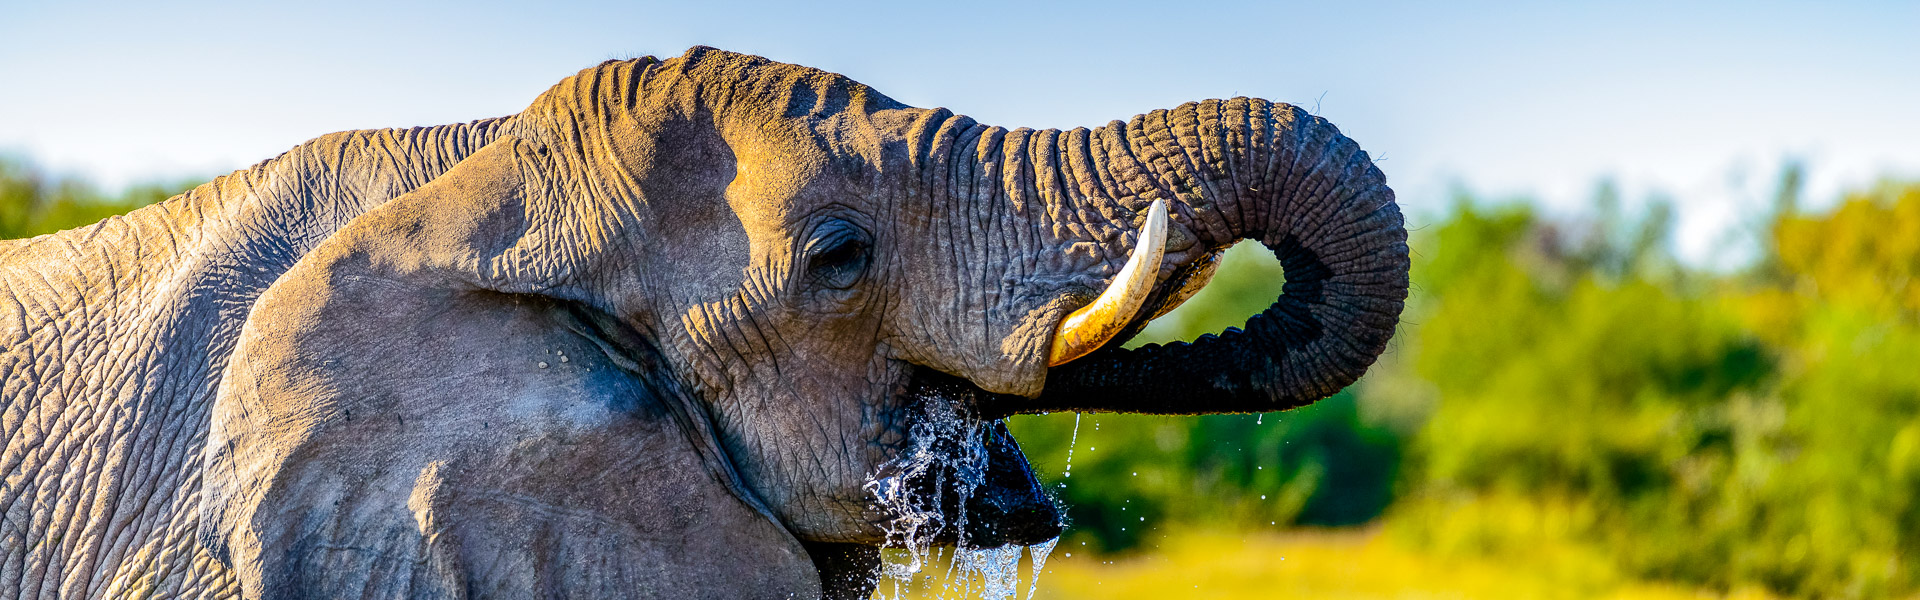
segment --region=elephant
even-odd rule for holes
[[[986,126],[947,110],[908,107],[839,74],[698,46],[673,59],[610,60],[559,81],[518,114],[454,125],[331,133],[155,205],[78,229],[0,243],[0,355],[6,440],[0,596],[85,598],[864,597],[873,591],[884,544],[1028,545],[1059,536],[1063,520],[1003,423],[1011,416],[1058,410],[1179,415],[1286,410],[1332,395],[1364,374],[1394,334],[1409,286],[1406,230],[1392,191],[1368,155],[1327,121],[1290,105],[1248,98],[1194,102],[1089,129],[1040,130]],[[1123,350],[1120,343],[1204,285],[1220,252],[1242,239],[1264,243],[1285,265],[1284,291],[1242,328],[1188,342]]]

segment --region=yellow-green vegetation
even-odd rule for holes
[[[85,225],[165,199],[192,188],[203,180],[184,180],[133,185],[117,195],[106,194],[83,179],[50,175],[25,160],[0,155],[0,239],[24,238]]]
[[[1074,415],[1035,416],[1014,424],[1022,442],[1071,505],[1069,545],[1086,544],[1119,564],[1180,563],[1199,550],[1153,548],[1148,539],[1189,528],[1259,532],[1289,526],[1376,523],[1394,538],[1396,552],[1419,552],[1424,562],[1400,567],[1445,578],[1449,561],[1503,566],[1520,590],[1533,581],[1600,581],[1571,588],[1570,597],[1606,597],[1625,589],[1608,581],[1646,581],[1716,593],[1755,589],[1790,597],[1862,598],[1912,595],[1920,586],[1920,315],[1920,185],[1885,183],[1851,194],[1828,214],[1799,214],[1789,184],[1775,213],[1761,222],[1762,254],[1748,270],[1729,273],[1689,269],[1667,251],[1667,211],[1660,205],[1630,219],[1604,187],[1591,218],[1562,222],[1547,221],[1522,202],[1492,206],[1465,199],[1440,218],[1414,219],[1414,294],[1392,350],[1357,387],[1312,407],[1284,414],[1190,418],[1084,415],[1069,477],[1062,477]],[[1200,297],[1160,336],[1183,337],[1225,326],[1264,306],[1277,286],[1271,260],[1260,262],[1257,249],[1230,258],[1219,297]],[[1421,592],[1477,586],[1464,579],[1455,585],[1432,581],[1370,596],[1559,597],[1529,593]],[[1219,577],[1200,563],[1166,575]],[[1599,573],[1580,577],[1525,572],[1539,568]],[[1274,571],[1276,592],[1303,584]],[[1361,551],[1354,561],[1392,559]],[[1543,551],[1564,556],[1543,564]]]
[[[1201,598],[1229,600],[1269,600],[1277,598],[1346,599],[1443,598],[1668,600],[1722,598],[1761,600],[1774,597],[1754,586],[1726,593],[1701,588],[1636,580],[1587,547],[1564,544],[1544,547],[1503,561],[1481,556],[1438,556],[1418,546],[1368,527],[1347,529],[1233,533],[1218,531],[1188,531],[1155,538],[1151,551],[1120,557],[1097,556],[1082,552],[1066,557],[1064,545],[1049,558],[1033,598],[1059,600]],[[955,577],[950,588],[944,561],[928,569],[935,576],[920,582],[902,599],[971,598],[981,583]],[[1031,586],[1030,563],[1022,562],[1020,598]],[[879,597],[892,598],[892,588],[883,588]]]

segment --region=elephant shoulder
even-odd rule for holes
[[[255,306],[224,376],[211,418],[201,536],[236,568],[249,592],[303,589],[322,596],[440,597],[471,596],[523,597],[557,589],[582,597],[817,596],[819,583],[804,548],[734,483],[723,457],[715,456],[695,415],[676,405],[648,369],[616,351],[572,305],[538,296],[459,288],[382,271],[377,263],[316,260],[297,265]]]

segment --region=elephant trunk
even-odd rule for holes
[[[1073,410],[1176,414],[1282,411],[1326,398],[1355,381],[1386,348],[1407,297],[1409,261],[1403,217],[1383,176],[1365,152],[1328,122],[1290,105],[1238,98],[1189,104],[1112,123],[1085,135],[1088,160],[1073,160],[1068,151],[1060,173],[1078,181],[1097,181],[1113,196],[1143,207],[1156,198],[1169,202],[1177,223],[1198,240],[1196,250],[1166,253],[1173,262],[1146,306],[1130,317],[1124,331],[1135,331],[1190,290],[1180,280],[1210,267],[1211,255],[1241,239],[1259,240],[1281,260],[1287,277],[1280,297],[1243,327],[1189,342],[1120,350],[1124,332],[1088,356],[1052,368],[1039,398],[1004,398],[992,410],[1010,413]]]

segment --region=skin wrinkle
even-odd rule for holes
[[[1153,111],[1111,126],[1103,135],[1110,174],[1129,189],[1131,198],[1151,200],[1161,198],[1161,187],[1167,187],[1174,195],[1166,199],[1171,203],[1179,199],[1178,188],[1168,184],[1167,178],[1175,177],[1164,151],[1150,136],[1165,133],[1153,127],[1155,117],[1164,113]]]
[[[985,126],[969,121],[968,126],[957,133],[950,155],[947,198],[950,203],[947,208],[952,214],[980,215],[979,200],[973,190],[976,147]],[[945,258],[950,268],[953,290],[967,290],[966,280],[979,278],[971,272],[984,267],[966,259],[980,247],[970,222],[963,220],[952,220],[945,239],[955,241],[941,246],[950,252]],[[974,344],[983,343],[990,332],[965,326],[960,321],[974,315],[978,308],[973,305],[962,305],[959,310],[938,312],[942,318],[942,330],[949,332],[976,332],[980,337]],[[958,372],[977,372],[983,370],[988,359],[974,352],[960,352],[961,363],[954,366]],[[962,341],[950,339],[949,343]]]
[[[993,177],[997,171],[994,156],[1004,135],[1004,128],[989,126],[979,128],[970,153],[967,182],[970,214],[982,219],[982,224],[965,228],[969,235],[968,260],[966,269],[963,273],[971,276],[971,281],[963,282],[961,288],[979,290],[977,322],[968,324],[967,328],[979,332],[979,339],[969,354],[980,358],[982,363],[975,368],[982,372],[1005,363],[1007,358],[997,354],[998,342],[1005,335],[997,329],[995,308],[1000,298],[989,281],[999,279],[992,275],[998,262],[994,253],[993,226],[998,217],[996,203],[999,199],[995,193],[997,178]]]
[[[1018,266],[1041,249],[1028,246],[1032,237],[1024,234],[1033,221],[1027,210],[1027,204],[1032,201],[1027,185],[1033,178],[1031,166],[1027,164],[1027,146],[1031,140],[1031,129],[1019,128],[1006,133],[999,142],[999,150],[994,157],[1001,165],[994,181],[1005,200],[1005,212],[1009,222],[1000,225],[1000,235],[989,235],[988,240],[999,240],[999,259],[989,259],[990,264],[1001,265],[1003,269],[989,271],[980,288],[988,291],[995,300],[991,306],[1004,307],[1019,296],[1018,283],[1023,275]],[[1000,340],[998,349],[1001,355],[1016,359],[1037,354],[1030,349],[1007,343],[1021,338],[1015,330]],[[1002,314],[1000,318],[1013,321],[1018,316]]]
[[[1323,240],[1328,228],[1339,225],[1336,217],[1351,204],[1354,194],[1343,194],[1346,177],[1337,178],[1325,177],[1321,186],[1314,189],[1315,197],[1323,202],[1321,209],[1310,216],[1313,226],[1301,236],[1305,239]],[[1319,166],[1317,171],[1340,173],[1350,177],[1363,175],[1351,173],[1356,164],[1366,162],[1367,158],[1352,143],[1330,142],[1330,147]]]
[[[1019,326],[1018,315],[1009,315],[1005,309],[1011,299],[1000,287],[1006,278],[1004,266],[1014,263],[1015,252],[1009,250],[1010,226],[1006,224],[1015,217],[1006,194],[1001,173],[1006,170],[1005,160],[1007,129],[995,126],[984,131],[976,153],[977,166],[974,175],[975,196],[982,207],[976,214],[984,218],[976,245],[976,256],[972,259],[977,269],[971,289],[979,290],[981,296],[978,328],[983,334],[975,350],[978,356],[986,357],[1009,370],[1005,377],[1017,380],[1029,355],[1018,355],[1004,352],[1003,341],[1018,338],[1012,328]]]
[[[1151,112],[1147,118],[1148,122],[1157,122],[1158,128],[1146,138],[1159,150],[1159,155],[1171,168],[1166,172],[1172,175],[1171,180],[1165,175],[1161,178],[1175,197],[1186,201],[1189,205],[1211,209],[1216,200],[1223,200],[1210,188],[1194,155],[1197,149],[1193,147],[1199,135],[1195,103],[1185,103],[1171,110]],[[1217,215],[1219,211],[1206,211]]]
[[[1088,203],[1081,200],[1088,197],[1087,186],[1100,184],[1088,181],[1084,178],[1091,173],[1081,165],[1087,154],[1085,150],[1087,130],[1083,128],[1076,128],[1064,133],[1064,142],[1058,146],[1057,163],[1063,166],[1058,172],[1063,184],[1060,190],[1060,202],[1048,211],[1054,226],[1051,231],[1056,239],[1087,239],[1090,230],[1083,225],[1084,217],[1079,213]],[[1044,266],[1056,269],[1063,267],[1070,259],[1074,248],[1070,246],[1066,253],[1054,256],[1054,261]]]
[[[1009,145],[1017,153],[1009,159],[1014,168],[1007,170],[1003,185],[1014,192],[1009,196],[1014,202],[1014,214],[1022,220],[1013,227],[1013,248],[1026,250],[1030,255],[1008,262],[1010,271],[999,285],[1011,296],[1020,291],[1014,288],[1028,273],[1023,266],[1031,263],[1033,253],[1038,252],[1040,239],[1044,239],[1044,229],[1034,209],[1035,204],[1045,202],[1039,187],[1039,167],[1034,164],[1035,158],[1049,155],[1040,147],[1041,140],[1049,135],[1023,127],[1015,130],[1019,137],[1018,143]]]
[[[1269,237],[1277,237],[1291,226],[1294,209],[1290,195],[1295,188],[1299,187],[1304,165],[1300,159],[1300,150],[1308,132],[1303,122],[1307,113],[1290,106],[1276,106],[1268,109],[1273,115],[1273,123],[1276,127],[1268,147],[1273,149],[1273,158],[1277,178],[1268,197],[1271,208],[1262,222]]]
[[[983,190],[986,221],[983,231],[979,276],[975,289],[980,289],[984,299],[980,329],[991,333],[981,341],[979,349],[983,355],[991,355],[998,350],[997,358],[1017,364],[1026,356],[1008,354],[1001,349],[1001,342],[1011,337],[1011,331],[995,331],[995,321],[1012,324],[1016,322],[1002,310],[1008,300],[999,287],[1005,278],[1000,266],[1013,263],[1014,253],[1008,248],[1009,228],[1002,223],[1015,218],[1011,208],[1012,201],[1006,194],[1001,173],[1006,169],[1005,160],[1007,129],[992,126],[986,133],[978,155],[981,167],[977,174],[976,189]]]
[[[1098,204],[1105,198],[1113,198],[1101,189],[1108,185],[1091,166],[1099,155],[1091,145],[1091,133],[1083,126],[1068,132],[1068,143],[1064,148],[1068,154],[1068,168],[1061,172],[1069,178],[1069,193],[1072,197],[1066,209],[1061,211],[1066,231],[1060,234],[1060,227],[1056,227],[1056,237],[1072,240],[1103,240],[1095,226],[1094,215],[1102,210]],[[1069,269],[1085,253],[1090,261],[1092,257],[1083,244],[1069,244],[1068,249],[1051,265],[1052,269]]]
[[[1232,239],[1231,231],[1222,223],[1217,208],[1225,199],[1208,186],[1208,182],[1199,173],[1187,141],[1195,138],[1193,119],[1194,103],[1187,103],[1171,111],[1153,111],[1135,121],[1147,129],[1140,136],[1146,143],[1140,145],[1151,148],[1152,160],[1143,162],[1162,165],[1160,183],[1194,214],[1194,225],[1216,239]],[[1176,125],[1173,119],[1184,115]]]
[[[1289,227],[1290,231],[1319,231],[1325,224],[1330,213],[1338,208],[1328,201],[1331,189],[1339,182],[1326,174],[1334,162],[1341,159],[1333,148],[1338,142],[1334,132],[1327,131],[1324,122],[1310,117],[1316,137],[1302,148],[1312,148],[1313,153],[1310,157],[1312,162],[1306,171],[1307,175],[1297,195],[1296,205],[1305,204],[1299,209],[1296,221]]]
[[[1081,199],[1088,207],[1081,215],[1091,238],[1104,243],[1120,243],[1122,233],[1132,227],[1118,227],[1117,215],[1127,215],[1133,212],[1126,202],[1152,201],[1150,187],[1139,186],[1142,173],[1130,153],[1125,151],[1124,126],[1116,125],[1116,121],[1087,133],[1086,138],[1073,149],[1085,152],[1085,158],[1076,162],[1076,167],[1086,169],[1079,177],[1084,181],[1091,182],[1094,193]],[[1116,139],[1114,133],[1121,132],[1122,137]]]
[[[1147,131],[1159,115],[1162,135],[1166,133],[1164,111],[1156,111],[1136,118],[1118,134],[1114,136],[1119,145],[1119,153],[1125,153],[1135,169],[1155,163],[1170,166],[1178,163],[1169,158],[1171,154],[1154,134]],[[1203,223],[1211,227],[1213,219],[1204,218],[1218,202],[1202,202],[1211,192],[1196,194],[1179,190],[1193,187],[1192,176],[1172,181],[1163,173],[1160,183],[1170,190],[1177,201],[1170,201],[1170,214],[1175,231],[1169,233],[1175,239],[1186,239],[1198,242],[1199,238],[1187,233],[1199,234],[1203,229]],[[1198,256],[1197,248],[1187,247],[1174,254],[1162,266],[1160,280],[1166,281],[1179,270],[1181,264],[1192,259],[1182,259],[1181,255]],[[1145,192],[1141,197],[1161,197],[1159,189],[1152,186],[1152,178],[1136,176],[1135,181]],[[1128,151],[1130,141],[1133,148],[1142,148],[1151,159],[1141,159]],[[1170,172],[1179,171],[1174,167]]]
[[[1224,102],[1217,100],[1207,100],[1196,104],[1194,111],[1197,127],[1189,152],[1190,160],[1206,166],[1200,170],[1202,187],[1214,200],[1213,204],[1217,208],[1223,204],[1234,206],[1234,215],[1229,215],[1225,210],[1216,210],[1224,230],[1233,231],[1232,218],[1238,216],[1240,206],[1244,204],[1233,164],[1230,157],[1233,153],[1224,151],[1223,147],[1232,145],[1235,131],[1222,123],[1225,110]]]
[[[950,208],[954,200],[949,185],[956,139],[973,122],[965,117],[948,115],[933,130],[926,161],[921,170],[928,189],[927,203],[933,207]],[[947,315],[935,313],[912,320],[913,326],[920,329],[919,339],[936,339],[942,330],[950,330],[951,323],[946,320]],[[931,247],[950,249],[956,238],[948,231],[944,235],[927,240]],[[921,356],[911,356],[913,360],[924,361],[934,368],[951,367],[939,363],[940,357],[931,352]],[[943,265],[952,269],[955,263],[949,255]],[[923,297],[926,292],[922,291],[915,299]],[[916,310],[921,309],[921,305],[915,304]]]
[[[981,172],[985,167],[981,158],[985,151],[983,139],[993,128],[984,125],[974,124],[958,136],[953,152],[954,158],[950,182],[953,187],[954,213],[990,219],[988,200],[978,188]],[[947,257],[953,267],[954,290],[978,289],[968,282],[982,280],[987,269],[986,264],[984,232],[978,231],[970,220],[952,220],[952,238],[963,242],[947,246],[953,252]],[[972,341],[970,351],[958,353],[971,360],[961,366],[962,372],[984,373],[989,371],[996,358],[978,351],[987,347],[995,332],[984,309],[989,299],[983,295],[972,305],[948,313],[948,331],[973,332],[979,337]],[[978,319],[977,325],[961,321],[970,318]]]
[[[1175,134],[1184,133],[1188,135],[1176,139],[1194,175],[1192,186],[1198,188],[1200,195],[1217,204],[1229,202],[1235,199],[1223,194],[1223,190],[1217,188],[1215,178],[1228,173],[1224,166],[1213,160],[1207,152],[1208,137],[1212,137],[1211,143],[1220,143],[1225,135],[1216,120],[1209,120],[1209,112],[1217,118],[1218,100],[1208,100],[1195,103],[1186,103],[1169,112],[1169,119],[1178,118]]]
[[[1248,206],[1257,204],[1258,200],[1247,193],[1249,186],[1241,173],[1246,170],[1246,165],[1242,165],[1235,159],[1244,154],[1248,155],[1252,162],[1258,162],[1258,150],[1250,140],[1253,121],[1247,118],[1247,99],[1238,97],[1223,103],[1215,103],[1218,113],[1215,118],[1216,126],[1221,127],[1222,142],[1214,147],[1213,159],[1225,165],[1228,173],[1227,184],[1233,191],[1231,203],[1234,208],[1233,220],[1228,227],[1244,229],[1252,222],[1247,215]]]
[[[1059,207],[1068,206],[1068,186],[1063,169],[1058,168],[1062,151],[1058,144],[1061,132],[1049,129],[1035,133],[1034,166],[1036,199],[1040,206],[1038,213],[1046,218],[1033,224],[1037,237],[1043,238],[1049,234],[1048,223],[1058,223],[1063,219]],[[1033,262],[1038,263],[1043,259],[1035,257]]]
[[[1132,196],[1126,181],[1120,181],[1108,167],[1111,160],[1108,137],[1118,121],[1112,121],[1105,126],[1093,129],[1077,128],[1068,143],[1069,170],[1080,184],[1075,189],[1078,195],[1074,199],[1077,206],[1082,206],[1084,210],[1103,215],[1112,209],[1107,205]],[[1082,213],[1082,220],[1090,225],[1095,222]]]
[[[1070,156],[1074,158],[1073,167],[1074,177],[1080,184],[1073,217],[1078,228],[1076,239],[1092,240],[1096,243],[1118,241],[1111,238],[1115,230],[1104,226],[1110,223],[1107,215],[1114,211],[1108,204],[1130,196],[1120,189],[1120,183],[1106,178],[1107,172],[1104,166],[1109,157],[1104,146],[1103,129],[1079,131],[1068,148]],[[1087,251],[1093,245],[1084,245],[1076,248],[1089,259],[1098,258]]]
[[[965,124],[954,129],[951,144],[941,165],[940,196],[933,210],[953,214],[970,213],[970,198],[964,187],[972,182],[964,170],[971,165],[965,158],[968,154],[968,140],[976,133],[977,123],[956,118],[954,122]],[[934,247],[945,252],[936,258],[947,280],[942,282],[944,289],[962,289],[970,266],[961,258],[972,241],[969,223],[955,221],[945,223]],[[923,304],[921,310],[928,313],[927,318],[936,324],[930,334],[965,331],[959,327],[960,319],[966,318],[970,303],[965,302],[946,311],[937,303]],[[958,363],[943,361],[934,365],[936,369],[960,371],[976,368],[978,358],[956,352]],[[945,339],[947,344],[965,344],[968,340]],[[946,359],[950,357],[936,355],[935,360]]]
[[[1340,352],[1325,352],[1325,354],[1311,354],[1312,359],[1317,361],[1322,369],[1317,369],[1317,373],[1334,373],[1341,370],[1333,367],[1330,362],[1344,356],[1365,356],[1365,352],[1360,352],[1350,341],[1343,337],[1334,337],[1333,344],[1339,344],[1348,350],[1345,355]],[[1329,212],[1337,212],[1350,205],[1356,196],[1349,194],[1340,200],[1332,200],[1329,204]],[[1329,221],[1334,221],[1331,214],[1324,217],[1319,217],[1319,226],[1313,233],[1309,233],[1308,238],[1321,238],[1321,230],[1329,226]],[[1339,171],[1348,171],[1348,175],[1352,175],[1352,170],[1356,164],[1354,154],[1346,154],[1346,167]],[[1357,163],[1365,163],[1365,156],[1358,151],[1351,142],[1341,144],[1333,143],[1344,148],[1351,148],[1357,155]],[[1338,194],[1338,183],[1329,183],[1329,188],[1322,193],[1324,198],[1333,194]],[[1338,383],[1331,380],[1331,374],[1321,380],[1322,387],[1338,387]],[[1327,310],[1315,310],[1324,320],[1327,315]],[[1338,160],[1338,153],[1328,160]],[[1350,179],[1340,179],[1340,181],[1350,181]],[[1330,130],[1332,125],[1327,125]]]
[[[1268,211],[1260,222],[1269,238],[1287,230],[1291,206],[1283,206],[1289,202],[1287,195],[1296,185],[1295,176],[1298,170],[1298,138],[1306,134],[1297,127],[1300,110],[1294,107],[1282,105],[1269,107],[1274,129],[1270,136],[1269,147],[1273,152],[1271,165],[1276,178],[1263,203],[1280,209]]]

